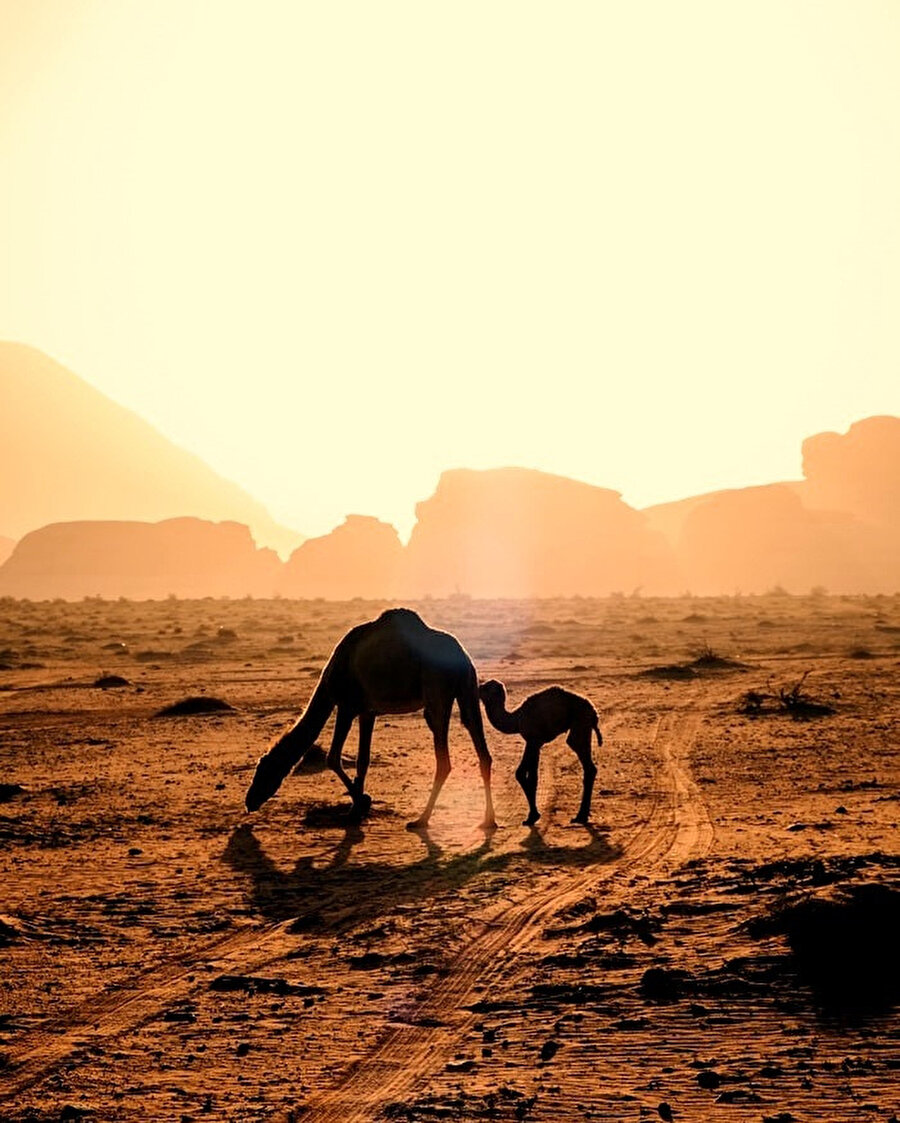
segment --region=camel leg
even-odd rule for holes
[[[484,792],[485,813],[481,828],[490,831],[496,829],[497,824],[492,800],[491,781],[492,759],[485,737],[480,702],[476,691],[470,696],[465,693],[460,694],[458,701],[461,721],[471,737],[477,753]]]
[[[352,711],[339,706],[336,715],[332,743],[327,758],[327,765],[338,777],[344,785],[353,802],[355,812],[363,816],[368,809],[365,805],[365,799],[358,794],[354,783],[344,769],[342,763],[342,750],[353,721],[356,715]]]
[[[581,803],[577,815],[572,819],[573,823],[587,824],[590,816],[590,807],[593,788],[597,773],[597,769],[593,762],[591,752],[591,729],[587,728],[583,730],[572,730],[567,738],[567,742],[576,754],[582,766],[583,772],[583,787]]]
[[[371,807],[371,798],[364,793],[365,782],[370,760],[372,737],[376,718],[374,714],[368,713],[359,714],[359,741],[356,774],[354,782],[354,788],[356,792],[354,799],[359,801],[361,814],[366,815]]]
[[[530,741],[526,743],[522,758],[515,775],[528,801],[529,813],[522,825],[533,826],[541,816],[536,805],[536,792],[537,788],[539,756],[542,742]]]
[[[448,739],[450,715],[450,708],[442,706],[439,714],[429,707],[425,708],[425,720],[433,734],[436,763],[435,775],[431,792],[422,814],[415,820],[407,824],[407,829],[415,830],[427,827],[436,802],[445,781],[451,770]]]

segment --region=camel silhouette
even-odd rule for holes
[[[370,809],[371,799],[364,791],[374,725],[378,715],[411,713],[422,709],[434,739],[436,769],[431,793],[420,817],[407,825],[411,829],[426,828],[444,782],[451,771],[448,738],[453,701],[458,703],[461,721],[470,735],[478,755],[485,799],[484,830],[496,827],[491,790],[491,757],[485,740],[475,667],[462,645],[451,634],[430,628],[415,612],[404,608],[389,609],[375,620],[353,627],[337,644],[321,674],[308,706],[293,727],[260,759],[246,797],[247,811],[255,811],[276,792],[286,776],[311,748],[333,710],[337,708],[332,742],[326,761],[350,794],[355,817],[364,818]],[[342,749],[354,719],[359,720],[359,744],[355,779],[351,779],[342,766]]]
[[[525,741],[523,756],[515,774],[528,802],[530,812],[522,824],[532,826],[541,817],[536,805],[538,767],[541,747],[563,733],[568,733],[567,743],[577,755],[583,770],[583,791],[579,810],[572,822],[586,824],[589,818],[592,792],[597,772],[591,753],[591,733],[596,733],[598,745],[603,745],[597,711],[588,699],[556,685],[531,695],[511,713],[506,707],[506,688],[500,681],[490,680],[480,685],[479,694],[490,722],[500,732],[521,735]]]

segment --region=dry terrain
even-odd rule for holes
[[[475,752],[455,716],[451,729],[452,771],[427,833],[403,829],[424,804],[434,768],[430,737],[420,714],[379,720],[369,776],[372,818],[354,826],[340,782],[311,763],[253,817],[242,806],[256,758],[301,710],[333,645],[349,626],[378,615],[384,603],[271,600],[0,602],[0,1120],[297,1120],[680,1120],[888,1120],[900,1111],[898,747],[900,724],[900,597],[761,597],[508,601],[456,599],[412,604],[430,624],[456,633],[485,677],[504,680],[512,703],[553,682],[591,696],[604,733],[591,825],[571,826],[581,785],[577,759],[561,740],[542,751],[536,828],[521,826],[526,804],[513,776],[522,744],[489,728],[499,829],[485,836]],[[192,697],[224,700],[231,709],[159,717],[163,708]]]

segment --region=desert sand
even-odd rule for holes
[[[372,817],[354,825],[339,780],[311,762],[254,816],[242,804],[257,758],[301,711],[334,644],[350,626],[376,616],[387,602],[258,600],[19,602],[0,604],[0,1120],[533,1120],[887,1120],[900,1111],[898,989],[900,597],[771,597],[443,600],[410,603],[429,624],[452,631],[470,651],[481,677],[504,681],[512,705],[553,682],[588,696],[599,709],[604,740],[589,826],[574,825],[582,770],[562,739],[542,750],[536,827],[524,827],[525,799],[513,776],[523,745],[487,726],[499,830],[483,834],[476,754],[455,715],[450,729],[453,767],[427,833],[404,829],[426,801],[435,760],[421,714],[378,721],[368,783]],[[157,717],[165,707],[195,696],[223,700],[231,709]]]

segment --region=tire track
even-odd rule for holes
[[[694,707],[689,711],[666,714],[657,721],[652,748],[660,756],[654,798],[648,818],[631,832],[620,858],[609,865],[595,866],[547,886],[521,904],[494,916],[453,962],[448,973],[417,1007],[409,1022],[396,1027],[372,1053],[348,1066],[338,1084],[311,1098],[304,1107],[304,1123],[369,1123],[383,1105],[407,1097],[414,1087],[452,1053],[458,1041],[470,1031],[479,1017],[464,1008],[473,997],[476,984],[514,971],[519,954],[539,936],[549,918],[585,896],[598,885],[638,869],[643,872],[683,862],[708,851],[713,835],[708,813],[685,765],[702,717]]]
[[[236,970],[257,970],[281,958],[282,951],[245,958],[248,951],[260,951],[281,938],[289,920],[261,928],[256,927],[230,933],[148,971],[131,980],[126,989],[102,993],[80,1004],[66,1015],[24,1035],[12,1053],[0,1089],[0,1103],[10,1100],[37,1084],[65,1060],[87,1044],[107,1043],[122,1034],[135,1030],[159,1017],[163,1010],[189,993],[196,993],[202,987],[189,980],[200,964],[211,959],[222,960],[222,971],[227,973],[229,964]]]
[[[713,832],[697,789],[684,764],[702,717],[695,709],[664,714],[657,722],[651,749],[660,757],[649,815],[628,834],[620,858],[553,880],[515,907],[501,906],[478,923],[478,930],[425,999],[368,1055],[350,1065],[338,1083],[310,1099],[304,1120],[367,1123],[379,1107],[409,1091],[478,1019],[463,1007],[472,1000],[475,985],[516,971],[516,958],[540,933],[549,918],[591,892],[597,885],[641,867],[645,871],[663,864],[676,864],[708,848]],[[224,935],[134,977],[126,987],[85,1000],[65,1015],[26,1034],[17,1042],[0,1086],[0,1103],[7,1103],[36,1085],[86,1045],[104,1045],[159,1018],[165,1009],[204,990],[206,985],[191,978],[201,964],[216,959],[219,972],[253,973],[283,959],[285,931],[295,918],[261,926],[254,926]],[[555,765],[550,771],[547,795],[555,804],[558,777]],[[618,714],[607,723],[610,734],[625,724],[626,715]]]

